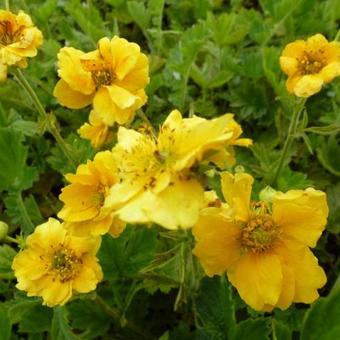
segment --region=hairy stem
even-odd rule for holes
[[[76,168],[76,163],[71,152],[70,151],[67,145],[61,136],[53,120],[49,119],[48,115],[35,92],[29,83],[20,69],[16,69],[14,72],[15,78],[17,81],[25,91],[33,103],[41,118],[46,119],[48,123],[47,126],[48,130],[53,136],[62,150],[65,155],[74,168]]]
[[[276,183],[287,160],[288,155],[293,142],[296,135],[297,130],[300,116],[305,104],[306,100],[307,99],[302,99],[296,106],[293,113],[288,130],[288,133],[282,150],[277,169],[272,182]]]

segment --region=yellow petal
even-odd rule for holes
[[[60,104],[69,108],[74,109],[80,109],[85,107],[92,103],[93,97],[92,95],[84,95],[83,93],[73,90],[64,80],[60,79],[57,83],[54,89],[53,94],[58,100]]]
[[[290,76],[290,75],[294,75],[298,70],[298,68],[299,64],[297,59],[296,58],[281,56],[280,59],[280,65],[283,72]]]
[[[281,294],[282,280],[282,273],[280,260],[276,255],[268,253],[260,254],[256,254],[249,252],[242,257],[234,266],[234,268],[228,271],[228,277],[231,283],[235,286],[243,300],[254,309],[260,311],[268,308],[268,305],[275,306]]]
[[[295,40],[297,41],[287,44],[282,53],[282,56],[291,58],[300,59],[304,54],[306,50],[306,42],[303,40]]]
[[[247,221],[249,217],[249,213],[250,201],[252,186],[254,180],[252,176],[246,173],[237,173],[234,175],[228,172],[223,172],[221,175],[221,180],[222,192],[226,201],[234,211],[236,220]]]
[[[93,94],[95,90],[95,85],[92,79],[90,72],[84,70],[81,63],[81,58],[84,54],[83,52],[74,48],[70,47],[64,47],[59,51],[58,56],[58,66],[59,68],[58,73],[59,77],[63,79],[68,85],[71,89],[84,95],[88,96]]]
[[[325,83],[329,83],[330,82],[336,77],[340,75],[340,53],[339,56],[339,62],[335,62],[331,63],[326,66],[320,71],[320,75]]]
[[[323,84],[323,80],[321,76],[318,74],[315,74],[311,75],[305,75],[300,78],[296,83],[293,90],[295,95],[299,97],[308,97],[313,95],[320,91]]]
[[[318,33],[308,38],[306,42],[306,48],[310,50],[315,51],[320,49],[328,45],[328,41],[323,35]]]
[[[287,264],[290,267],[294,274],[295,280],[295,289],[293,302],[311,303],[317,299],[319,295],[317,291],[320,288],[325,285],[327,278],[322,268],[318,264],[318,260],[309,249],[308,247],[295,241],[286,239],[275,246],[275,251]]]
[[[325,193],[311,188],[304,190],[292,190],[285,193],[277,193],[273,199],[273,218],[280,227],[283,233],[311,247],[314,247],[321,234],[324,229],[327,222],[328,210],[327,202]]]
[[[198,221],[193,228],[193,234],[196,240],[196,244],[193,253],[199,258],[200,262],[208,276],[212,276],[216,274],[223,274],[235,261],[239,259],[241,253],[240,244],[238,240],[240,233],[240,228],[217,213],[215,209],[205,209],[205,213],[201,213]]]

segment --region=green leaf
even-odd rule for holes
[[[258,340],[262,340],[269,339],[269,334],[270,330],[268,326],[268,322],[269,321],[264,318],[261,318],[253,320],[251,319],[244,320],[237,324],[234,335],[232,339],[236,340],[241,339]]]
[[[199,331],[205,339],[227,339],[234,331],[236,325],[235,316],[235,309],[231,293],[231,287],[225,277],[215,277],[210,279],[206,278],[202,280],[200,292],[196,300],[196,315],[198,324],[197,325]]]
[[[327,141],[327,142],[323,143],[321,147],[317,148],[317,155],[320,162],[323,166],[326,169],[331,173],[337,176],[340,176],[340,169],[339,146],[339,142],[336,137],[335,135],[331,135]]]
[[[308,132],[323,135],[329,135],[334,134],[340,132],[340,124],[336,123],[325,126],[321,126],[317,127],[318,126],[313,127],[309,127],[304,129],[305,132]]]
[[[7,314],[7,310],[3,304],[0,304],[0,340],[9,340],[11,337],[11,324]]]
[[[284,340],[291,339],[292,333],[288,326],[281,322],[276,320],[272,319],[272,325],[273,335],[273,339],[278,340]]]
[[[11,268],[13,259],[16,254],[16,252],[10,246],[6,245],[2,245],[1,247],[0,245],[0,279],[10,279],[14,278],[13,270]]]
[[[27,313],[33,308],[38,305],[41,305],[41,299],[36,297],[27,297],[25,293],[21,292],[18,292],[15,294],[15,298],[7,302],[8,308],[8,315],[12,324],[13,324],[17,323],[21,321],[25,313]]]
[[[102,244],[99,253],[99,257],[104,273],[105,278],[109,280],[114,280],[124,276],[128,277],[136,275],[142,268],[149,264],[153,258],[157,245],[157,230],[140,227],[136,227],[128,226],[122,234],[117,238],[107,235],[103,236]]]
[[[103,312],[102,308],[94,303],[93,301],[85,300],[78,300],[68,305],[69,315],[72,322],[72,327],[79,330],[86,332],[87,338],[91,339],[100,337],[105,334],[110,326],[111,320],[109,316]]]
[[[54,340],[77,340],[81,338],[77,336],[73,333],[68,320],[68,312],[66,308],[67,307],[55,307],[54,310],[51,329],[51,339]]]
[[[327,297],[320,298],[317,302],[313,304],[311,308],[307,312],[304,321],[301,333],[301,340],[332,340],[340,338],[340,325],[339,321],[340,311],[340,286],[339,282],[338,282]]]
[[[21,321],[19,325],[19,332],[38,333],[48,331],[50,330],[52,317],[52,310],[46,306],[35,305],[28,311],[24,314]]]
[[[0,172],[0,190],[13,191],[21,191],[31,187],[33,182],[37,179],[37,172],[35,168],[26,165],[26,161],[28,148],[23,145],[23,134],[11,128],[0,128],[0,165],[1,163]]]
[[[21,193],[10,193],[4,200],[6,208],[6,212],[10,219],[12,224],[20,226],[20,228],[24,235],[26,236],[33,232],[35,225],[40,224],[43,220],[38,207],[32,195],[24,199],[23,199]]]

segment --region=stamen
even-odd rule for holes
[[[74,278],[74,277],[78,271],[78,265],[83,261],[75,255],[74,251],[63,247],[54,253],[52,260],[52,268],[56,273],[59,279],[62,283],[66,282]]]
[[[322,68],[324,67],[324,63],[322,59],[318,58],[317,57],[310,54],[305,53],[299,62],[300,62],[299,68],[302,75],[313,74],[319,73]]]
[[[244,249],[256,253],[261,253],[271,248],[275,242],[279,238],[280,232],[279,227],[275,223],[271,216],[268,214],[259,214],[252,217],[242,229],[241,234],[241,243]]]

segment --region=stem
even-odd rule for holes
[[[8,11],[10,11],[9,0],[5,0],[5,9]]]
[[[16,69],[14,72],[15,77],[17,81],[22,87],[26,92],[33,103],[41,118],[46,119],[48,123],[47,126],[49,131],[53,136],[62,150],[65,155],[74,168],[76,168],[76,163],[67,145],[61,136],[55,124],[55,122],[50,119],[39,99],[35,92],[29,83],[20,69]]]
[[[19,193],[17,195],[17,203],[19,206],[23,216],[25,225],[27,225],[30,231],[33,231],[35,228],[34,224],[32,222],[30,217],[28,213],[22,197],[22,195],[23,194]]]
[[[21,243],[16,239],[12,237],[8,236],[7,235],[4,239],[5,242],[8,241],[6,242],[19,244]]]
[[[104,299],[103,299],[97,294],[95,299],[94,301],[113,319],[116,324],[120,325],[120,315],[118,311],[106,303]],[[144,330],[140,328],[132,322],[127,320],[126,325],[125,327],[129,330],[130,330],[146,339],[153,339],[153,338],[150,334],[146,334]]]
[[[279,163],[274,177],[272,183],[276,183],[279,177],[283,167],[287,160],[287,156],[291,147],[291,146],[296,134],[299,121],[300,115],[304,107],[306,100],[307,99],[302,99],[296,106],[288,129],[288,133],[283,147],[279,161]]]

